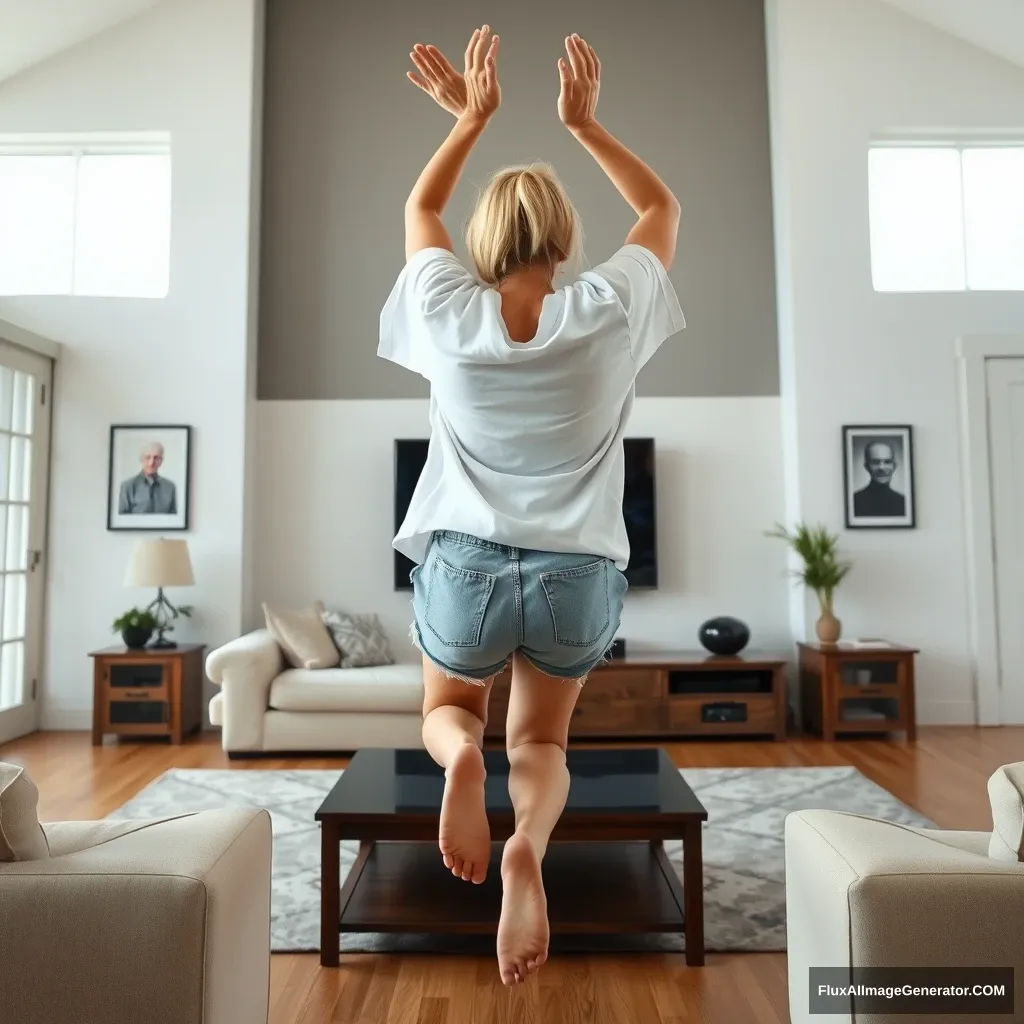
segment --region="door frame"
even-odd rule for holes
[[[1000,664],[997,619],[997,603],[988,412],[987,361],[994,359],[1024,358],[1024,335],[961,336],[956,343],[962,438],[962,495],[965,522],[968,587],[968,613],[975,695],[975,715],[977,724],[986,726],[1003,725],[1000,685]]]
[[[28,638],[28,621],[35,608],[38,631],[35,650],[31,659],[26,643],[25,673],[27,686],[32,671],[37,684],[34,690],[29,691],[26,712],[30,732],[38,730],[41,720],[44,678],[47,661],[46,647],[49,579],[48,558],[50,526],[51,478],[52,468],[54,391],[56,384],[58,359],[62,347],[58,344],[0,319],[0,345],[44,361],[48,364],[46,401],[40,414],[46,423],[45,446],[40,446],[39,451],[44,452],[45,468],[40,467],[38,460],[34,460],[33,473],[37,478],[34,482],[42,487],[41,503],[39,509],[39,531],[37,538],[39,560],[36,566],[39,581],[35,604],[26,609],[26,642]]]

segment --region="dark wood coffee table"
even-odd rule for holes
[[[442,771],[423,750],[367,749],[358,752],[314,816],[321,824],[322,854],[321,919],[321,965],[338,966],[341,932],[495,935],[500,911],[500,845],[515,829],[508,789],[508,761],[504,751],[486,751],[486,802],[495,847],[486,881],[478,886],[455,878],[444,866],[436,843],[444,779]],[[566,808],[553,834],[543,865],[552,934],[684,933],[686,964],[704,964],[702,826],[708,815],[664,750],[656,748],[609,750],[570,748],[566,757],[572,780]],[[344,840],[359,840],[359,854],[342,888],[340,884],[339,843]],[[664,850],[663,840],[682,839],[684,862],[682,885]]]

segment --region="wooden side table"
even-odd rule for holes
[[[831,741],[837,734],[875,732],[881,733],[904,732],[908,740],[916,739],[916,729],[914,657],[919,653],[916,649],[896,644],[861,646],[798,642],[801,713],[805,729],[820,733],[823,739]]]
[[[134,649],[118,646],[90,652],[94,665],[94,695],[92,745],[101,745],[105,734],[121,736],[166,736],[175,744],[181,744],[185,736],[201,728],[205,645],[184,643],[172,648],[152,648]]]

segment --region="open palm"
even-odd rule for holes
[[[416,44],[410,55],[420,74],[407,71],[407,77],[418,87],[429,95],[444,109],[457,118],[467,115],[489,116],[500,106],[500,86],[497,79],[497,57],[499,38],[496,34],[491,38],[489,26],[485,25],[473,32],[465,53],[465,74],[458,73],[440,50],[432,45]]]

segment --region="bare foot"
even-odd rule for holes
[[[505,985],[513,985],[526,980],[527,975],[537,970],[547,960],[549,935],[546,898],[543,886],[540,861],[532,844],[526,834],[517,832],[505,844],[501,868],[503,891],[502,905],[497,937],[497,954],[501,979]]]
[[[482,752],[475,745],[465,744],[455,756],[445,771],[446,780],[440,815],[439,844],[445,865],[458,877],[479,884],[485,879],[491,851],[490,831],[485,808],[484,785],[486,774]]]

